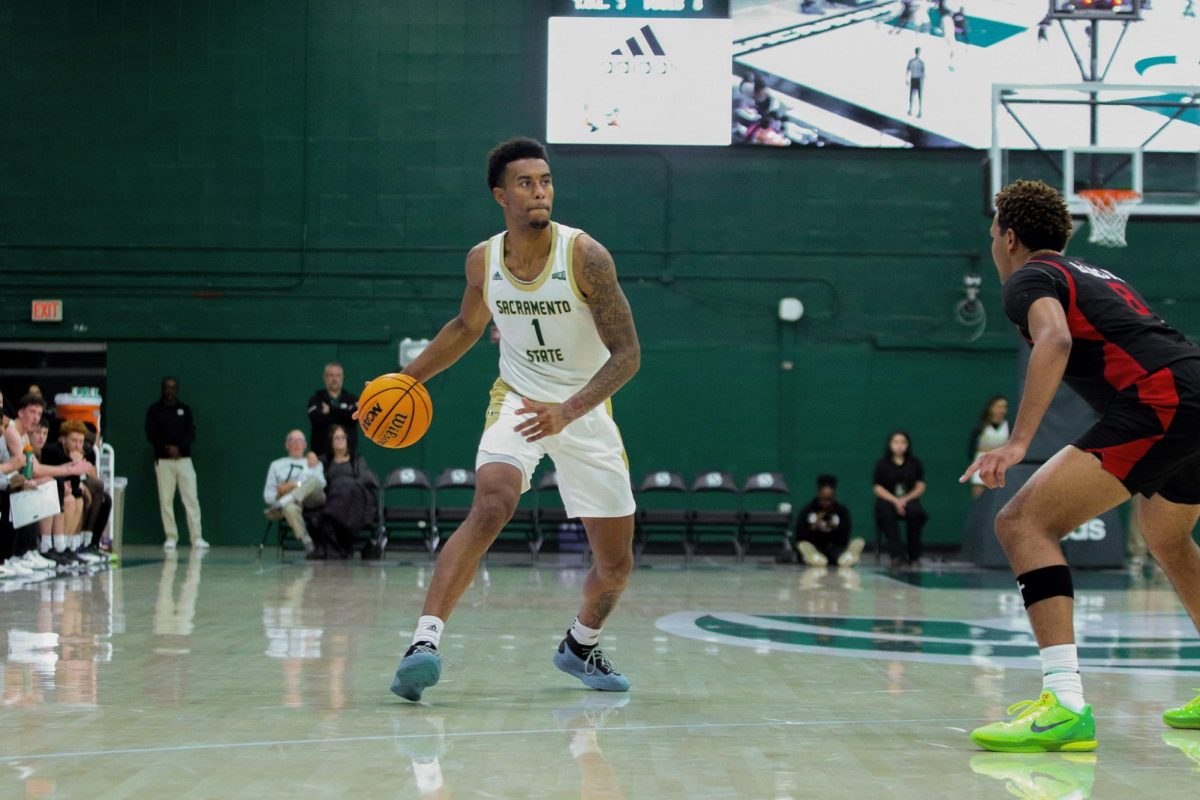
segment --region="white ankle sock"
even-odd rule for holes
[[[52,548],[52,535],[42,535],[40,538],[40,545],[39,549],[41,553],[49,552]]]
[[[431,615],[424,615],[419,618],[412,640],[414,644],[420,641],[426,641],[431,643],[436,647],[439,645],[441,636],[444,631],[445,623],[441,618]]]
[[[601,633],[601,629],[588,627],[582,624],[577,616],[570,630],[571,637],[578,643],[587,647],[591,647],[597,645]]]
[[[411,762],[419,794],[423,796],[435,793],[443,787],[444,781],[439,759],[436,758],[428,762],[413,759]]]
[[[1078,660],[1076,644],[1050,646],[1040,650],[1043,673],[1043,690],[1052,691],[1062,705],[1075,712],[1079,712],[1085,704]]]
[[[569,747],[571,754],[575,759],[579,759],[583,755],[601,753],[597,739],[597,730],[588,728],[577,730],[574,733]]]
[[[67,535],[59,534],[52,535],[53,546],[56,552],[63,553],[67,548]]]

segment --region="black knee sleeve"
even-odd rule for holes
[[[1017,581],[1026,609],[1039,601],[1058,596],[1074,597],[1072,577],[1069,568],[1065,565],[1056,565],[1033,570],[1017,576]]]

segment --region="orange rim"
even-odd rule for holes
[[[1138,192],[1126,189],[1088,189],[1077,192],[1092,205],[1098,207],[1111,207],[1120,203],[1131,202],[1140,200],[1141,196]]]

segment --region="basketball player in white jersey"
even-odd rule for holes
[[[513,513],[543,455],[553,458],[566,513],[583,520],[594,559],[584,584],[581,609],[554,656],[554,664],[598,691],[628,691],[629,683],[597,647],[601,629],[625,587],[633,565],[634,500],[621,437],[612,418],[609,398],[639,370],[640,349],[630,307],[617,281],[613,260],[605,248],[585,233],[550,220],[554,191],[545,148],[537,141],[521,138],[500,144],[489,154],[488,185],[504,214],[506,230],[473,247],[466,259],[466,287],[459,312],[404,371],[422,383],[454,364],[479,338],[491,320],[500,332],[499,378],[493,387],[476,461],[476,487],[470,514],[441,549],[412,642],[396,672],[390,691],[413,702],[440,679],[441,659],[437,648],[448,616],[473,579],[480,560]]]

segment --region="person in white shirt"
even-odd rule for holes
[[[984,453],[991,451],[1007,443],[1010,433],[1007,419],[1008,401],[1004,395],[995,395],[989,399],[976,425],[971,432],[967,452],[970,459],[974,460]],[[972,499],[978,499],[983,493],[986,487],[982,479],[975,473],[970,481]]]
[[[285,519],[308,553],[313,551],[314,545],[303,518],[303,511],[322,508],[325,503],[324,487],[326,483],[322,465],[315,452],[307,452],[307,442],[304,434],[299,430],[292,430],[287,435],[285,442],[287,456],[274,460],[269,466],[263,493],[263,498],[268,507],[263,511],[270,520]]]

